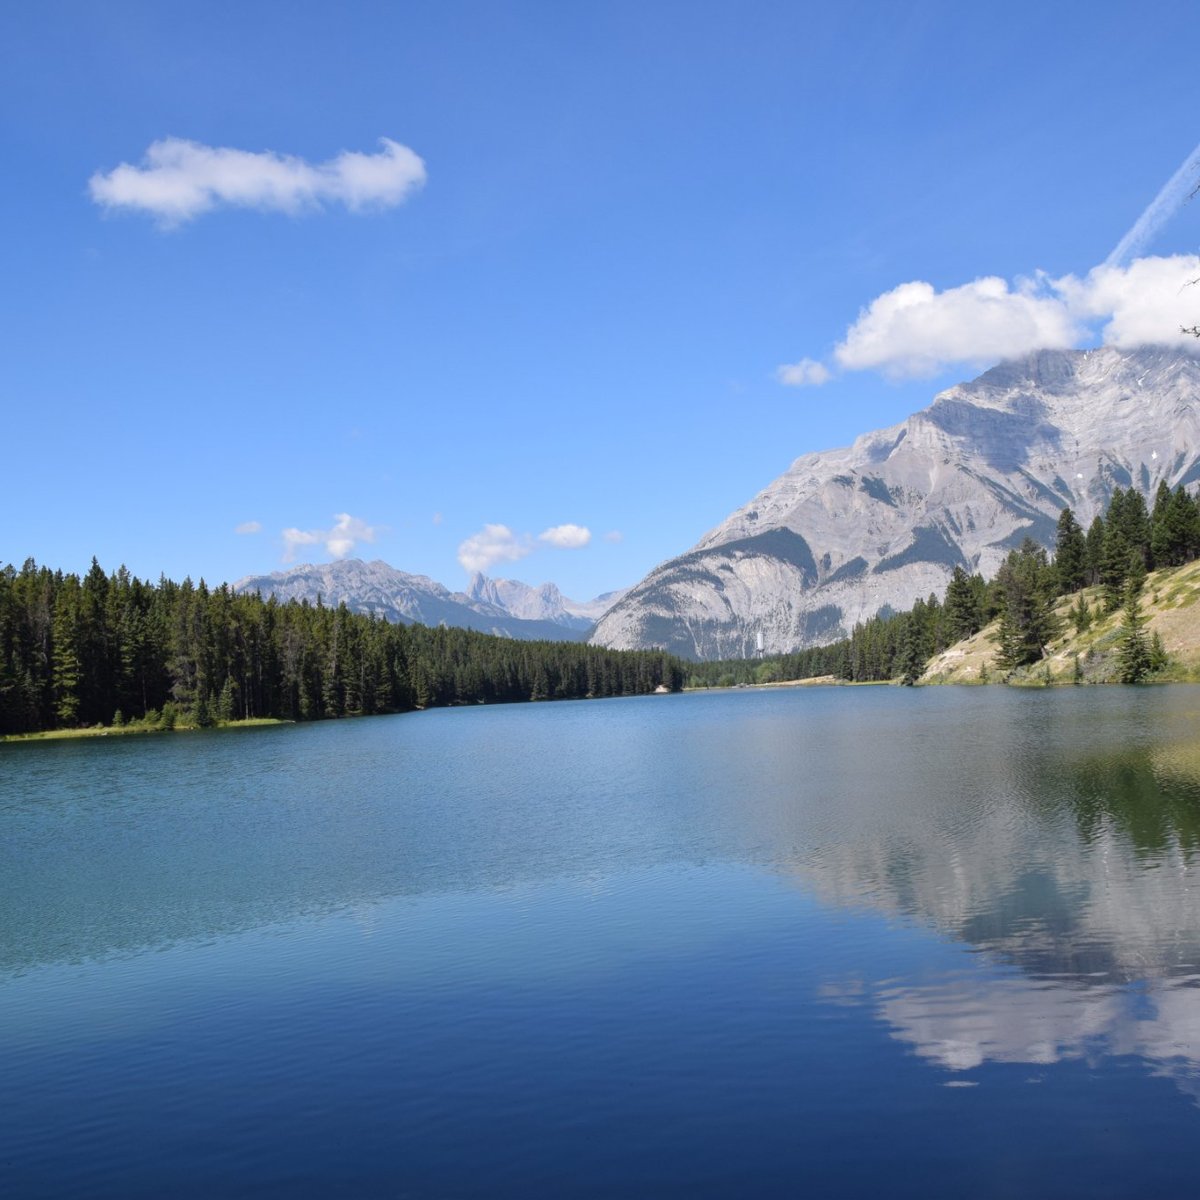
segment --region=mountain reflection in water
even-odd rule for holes
[[[821,993],[831,1003],[867,1006],[919,1055],[951,1071],[967,1071],[986,1062],[1041,1064],[1103,1056],[1137,1056],[1200,1100],[1200,737],[1184,737],[1122,751],[1080,752],[1069,746],[1022,764],[1014,807],[987,810],[948,847],[936,828],[904,840],[823,848],[815,860],[794,866],[802,885],[837,903],[863,904],[921,922],[981,953],[973,968],[926,982],[886,981],[867,986],[861,978],[827,982]]]

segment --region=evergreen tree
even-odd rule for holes
[[[1136,595],[1140,595],[1147,573],[1143,557],[1137,550],[1131,551],[1129,566],[1126,575],[1126,586]]]
[[[193,721],[197,728],[208,728],[215,724],[206,691],[202,690],[198,693],[193,713]]]
[[[971,579],[961,566],[955,566],[947,591],[944,608],[945,620],[950,639],[956,641],[974,635],[983,625],[977,593]]]
[[[1126,592],[1118,655],[1119,671],[1119,681],[1126,684],[1134,684],[1140,682],[1150,670],[1150,649],[1145,633],[1146,619],[1141,612],[1140,598],[1137,591],[1130,586]]]
[[[1167,667],[1169,660],[1164,644],[1158,631],[1153,631],[1151,638],[1149,653],[1149,670],[1153,673],[1161,672]]]
[[[996,576],[1001,598],[1001,611],[997,665],[1006,671],[1038,661],[1044,656],[1045,648],[1058,632],[1058,622],[1053,609],[1053,573],[1048,564],[1045,551],[1027,538],[1020,549],[1011,552]]]
[[[1082,634],[1088,631],[1092,623],[1092,614],[1084,596],[1080,593],[1070,611],[1070,618],[1077,634]]]
[[[70,727],[76,725],[80,718],[81,665],[78,622],[79,592],[78,581],[71,577],[72,583],[65,587],[55,610],[53,625],[52,683],[54,702],[54,719],[56,727]]]
[[[217,705],[217,719],[222,722],[232,721],[235,717],[236,708],[235,701],[234,686],[232,678],[226,677],[219,695]]]
[[[1195,502],[1180,485],[1171,494],[1160,514],[1160,505],[1156,501],[1152,533],[1152,548],[1156,567],[1168,567],[1181,565],[1195,558],[1200,551],[1200,513]]]
[[[1105,526],[1103,559],[1101,569],[1101,581],[1104,586],[1105,604],[1108,611],[1114,611],[1122,605],[1132,556],[1136,553],[1119,525],[1113,525],[1110,520]]]
[[[1144,496],[1135,487],[1131,487],[1124,493],[1123,500],[1115,519],[1131,551],[1135,552],[1141,556],[1144,570],[1148,567],[1151,561],[1151,523]],[[1108,524],[1113,524],[1114,516],[1110,508]]]
[[[1102,516],[1098,513],[1089,527],[1086,539],[1086,581],[1089,586],[1094,586],[1100,583],[1104,554],[1105,524]]]
[[[1064,595],[1079,591],[1087,584],[1087,540],[1071,509],[1067,507],[1063,509],[1058,521],[1056,533],[1055,568],[1058,581],[1057,585],[1059,593]]]
[[[922,675],[927,658],[923,654],[922,635],[919,621],[910,618],[905,625],[899,664],[901,681],[904,686],[913,686]]]
[[[1151,515],[1151,556],[1154,567],[1159,568],[1171,565],[1171,541],[1169,527],[1169,517],[1172,495],[1171,490],[1165,480],[1161,480],[1158,485]]]

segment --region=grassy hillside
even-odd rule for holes
[[[1030,684],[1115,682],[1117,670],[1117,650],[1123,617],[1120,610],[1104,614],[1102,588],[1087,588],[1083,594],[1093,614],[1093,623],[1085,633],[1077,634],[1067,614],[1077,597],[1063,597],[1056,609],[1062,620],[1062,632],[1050,647],[1047,659],[1006,675],[995,666],[998,622],[994,622],[981,632],[946,649],[931,660],[920,680],[922,684],[1004,682]],[[1160,681],[1200,681],[1200,574],[1200,560],[1183,566],[1153,572],[1147,577],[1141,596],[1141,610],[1148,619],[1147,636],[1157,631],[1169,658],[1168,667],[1150,678]],[[1076,655],[1080,666],[1076,677]]]

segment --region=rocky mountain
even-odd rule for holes
[[[325,564],[305,564],[267,575],[246,577],[233,585],[236,592],[259,592],[265,597],[273,594],[280,600],[306,600],[335,606],[343,602],[353,612],[376,613],[393,622],[456,626],[526,640],[585,640],[597,617],[608,607],[604,597],[582,604],[565,599],[553,583],[537,588],[515,581],[490,579],[480,574],[473,576],[467,593],[454,592],[427,576],[408,574],[378,560],[371,562],[349,559]]]
[[[1136,486],[1149,496],[1164,478],[1171,486],[1200,480],[1200,360],[1176,349],[1148,347],[1133,350],[1044,351],[1001,365],[937,395],[929,407],[891,428],[863,435],[848,448],[809,454],[685,553],[658,566],[601,618],[591,641],[614,648],[663,647],[687,657],[713,659],[782,652],[835,640],[880,610],[905,610],[918,598],[943,592],[955,565],[991,576],[1009,550],[1028,536],[1050,547],[1058,514],[1068,505],[1085,526],[1105,507],[1114,486]]]
[[[515,580],[493,579],[477,572],[471,578],[465,594],[470,600],[496,607],[515,617],[526,620],[550,621],[570,629],[587,630],[624,594],[624,590],[608,592],[589,602],[576,602],[565,597],[554,583],[545,583],[536,587]]]

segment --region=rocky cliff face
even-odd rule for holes
[[[351,559],[325,564],[304,564],[283,572],[247,577],[234,584],[235,591],[275,595],[280,601],[299,600],[318,601],[332,607],[344,602],[353,612],[375,613],[393,622],[460,627],[527,640],[585,640],[597,617],[610,606],[607,596],[584,604],[566,599],[552,582],[535,588],[518,581],[492,580],[480,574],[474,575],[466,593],[453,592],[429,577],[402,572],[381,561],[367,562]],[[615,600],[621,593],[609,593]]]
[[[918,598],[943,591],[956,564],[990,577],[1009,550],[1028,535],[1050,548],[1058,515],[1068,505],[1085,526],[1106,504],[1114,486],[1135,486],[1149,495],[1164,478],[1171,485],[1200,481],[1200,360],[1173,349],[1150,347],[1137,350],[1045,351],[1000,366],[938,395],[928,408],[892,428],[864,435],[848,448],[807,455],[686,553],[659,566],[599,620],[592,642],[616,648],[663,647],[685,656],[706,659],[753,656],[759,645],[769,654],[833,641],[880,610],[905,610]]]

